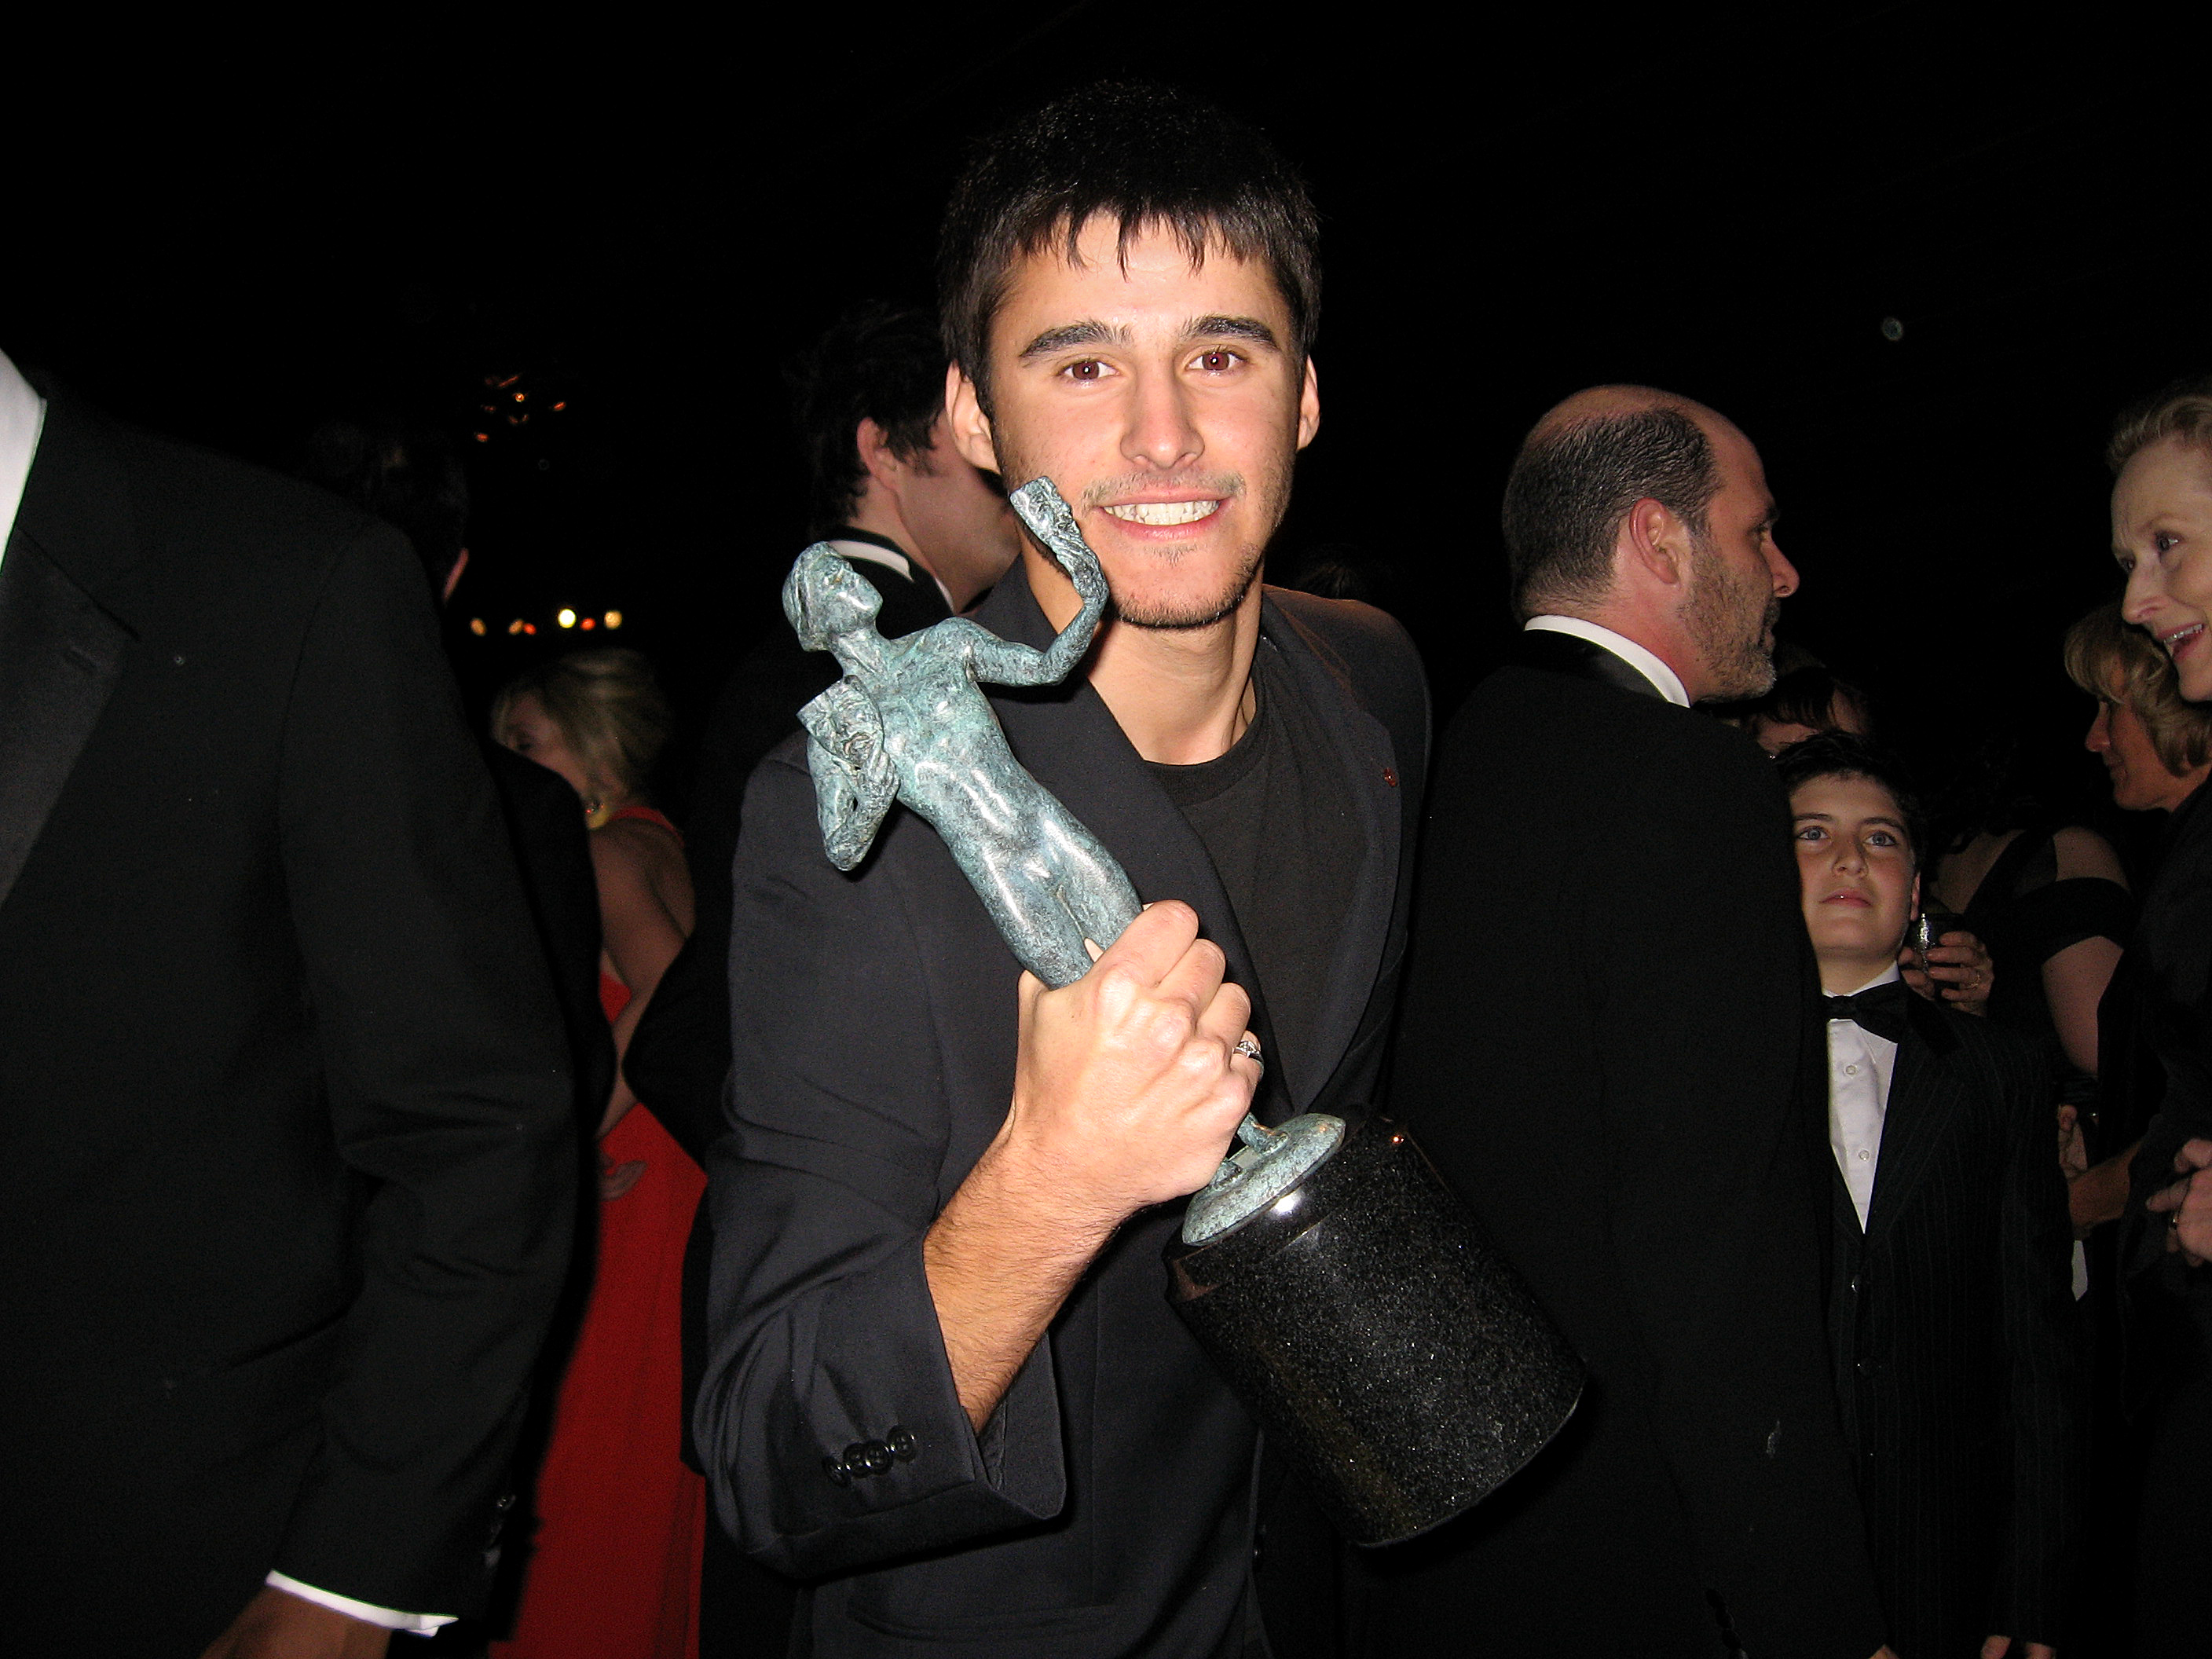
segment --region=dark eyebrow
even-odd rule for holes
[[[1274,331],[1257,318],[1241,316],[1212,315],[1193,319],[1183,331],[1186,343],[1203,338],[1224,338],[1240,339],[1279,350],[1279,344]]]
[[[1093,345],[1126,343],[1128,337],[1126,329],[1116,328],[1097,319],[1086,319],[1047,330],[1036,337],[1018,355],[1024,361],[1069,349]]]

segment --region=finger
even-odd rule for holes
[[[2178,1172],[2212,1168],[2212,1139],[2197,1138],[2187,1141],[2176,1155],[2175,1166]]]
[[[1198,1020],[1224,982],[1227,965],[1224,953],[1213,942],[1196,938],[1160,980],[1157,993],[1162,997],[1184,1002],[1194,1021]]]
[[[1250,1035],[1249,1029],[1252,1010],[1249,994],[1242,988],[1226,981],[1219,986],[1203,1011],[1197,1024],[1200,1035],[1232,1047],[1239,1038]]]
[[[2005,1659],[2005,1656],[2009,1652],[2011,1644],[2009,1637],[1994,1635],[1988,1638],[1981,1646],[1981,1659]]]
[[[1189,905],[1171,899],[1148,905],[1098,957],[1094,971],[1121,970],[1147,988],[1158,985],[1181,959],[1198,936],[1199,919]]]

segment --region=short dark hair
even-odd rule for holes
[[[427,428],[381,420],[342,420],[327,422],[310,435],[300,476],[343,496],[406,534],[434,592],[440,598],[465,545],[471,495],[456,446],[443,434]]]
[[[1922,865],[1927,843],[1924,806],[1906,768],[1894,755],[1862,738],[1845,732],[1823,732],[1781,750],[1773,762],[1785,795],[1791,795],[1808,783],[1831,777],[1864,779],[1884,789],[1897,805],[1916,869]]]
[[[1501,514],[1514,610],[1524,620],[1538,602],[1569,600],[1595,604],[1611,587],[1613,544],[1620,526],[1638,501],[1650,497],[1668,507],[1700,538],[1706,532],[1708,509],[1723,481],[1711,442],[1698,422],[1679,407],[1662,404],[1647,409],[1540,424],[1523,442],[1509,476]]]
[[[1321,281],[1317,216],[1304,181],[1258,130],[1185,93],[1149,83],[1105,83],[1062,97],[981,143],[954,189],[943,226],[939,258],[939,304],[947,350],[988,401],[985,373],[988,331],[1015,263],[1060,243],[1072,260],[1083,228],[1101,216],[1117,222],[1122,252],[1133,236],[1151,227],[1171,232],[1195,264],[1216,244],[1238,258],[1266,263],[1291,313],[1296,352],[1309,356],[1318,322]]]
[[[1816,661],[1790,669],[1779,676],[1768,694],[1741,708],[1746,722],[1762,720],[1782,725],[1802,725],[1817,732],[1835,731],[1838,702],[1864,726],[1873,726],[1871,702],[1867,693]]]
[[[866,474],[856,435],[862,420],[872,420],[884,432],[890,450],[911,463],[931,451],[934,428],[944,409],[946,359],[934,320],[924,312],[872,301],[846,313],[793,361],[789,374],[794,417],[809,469],[808,512],[811,532],[820,535],[848,521],[861,494]]]

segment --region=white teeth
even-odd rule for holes
[[[1158,526],[1192,523],[1210,515],[1219,505],[1218,499],[1166,502],[1138,502],[1109,506],[1103,509],[1109,514],[1127,522]]]
[[[2204,625],[2201,623],[2172,632],[2164,636],[2162,641],[2171,654],[2182,642],[2197,635],[2203,631]]]

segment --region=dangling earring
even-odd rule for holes
[[[611,818],[614,810],[605,802],[596,799],[587,799],[584,803],[586,826],[588,830],[595,830],[605,826]]]

